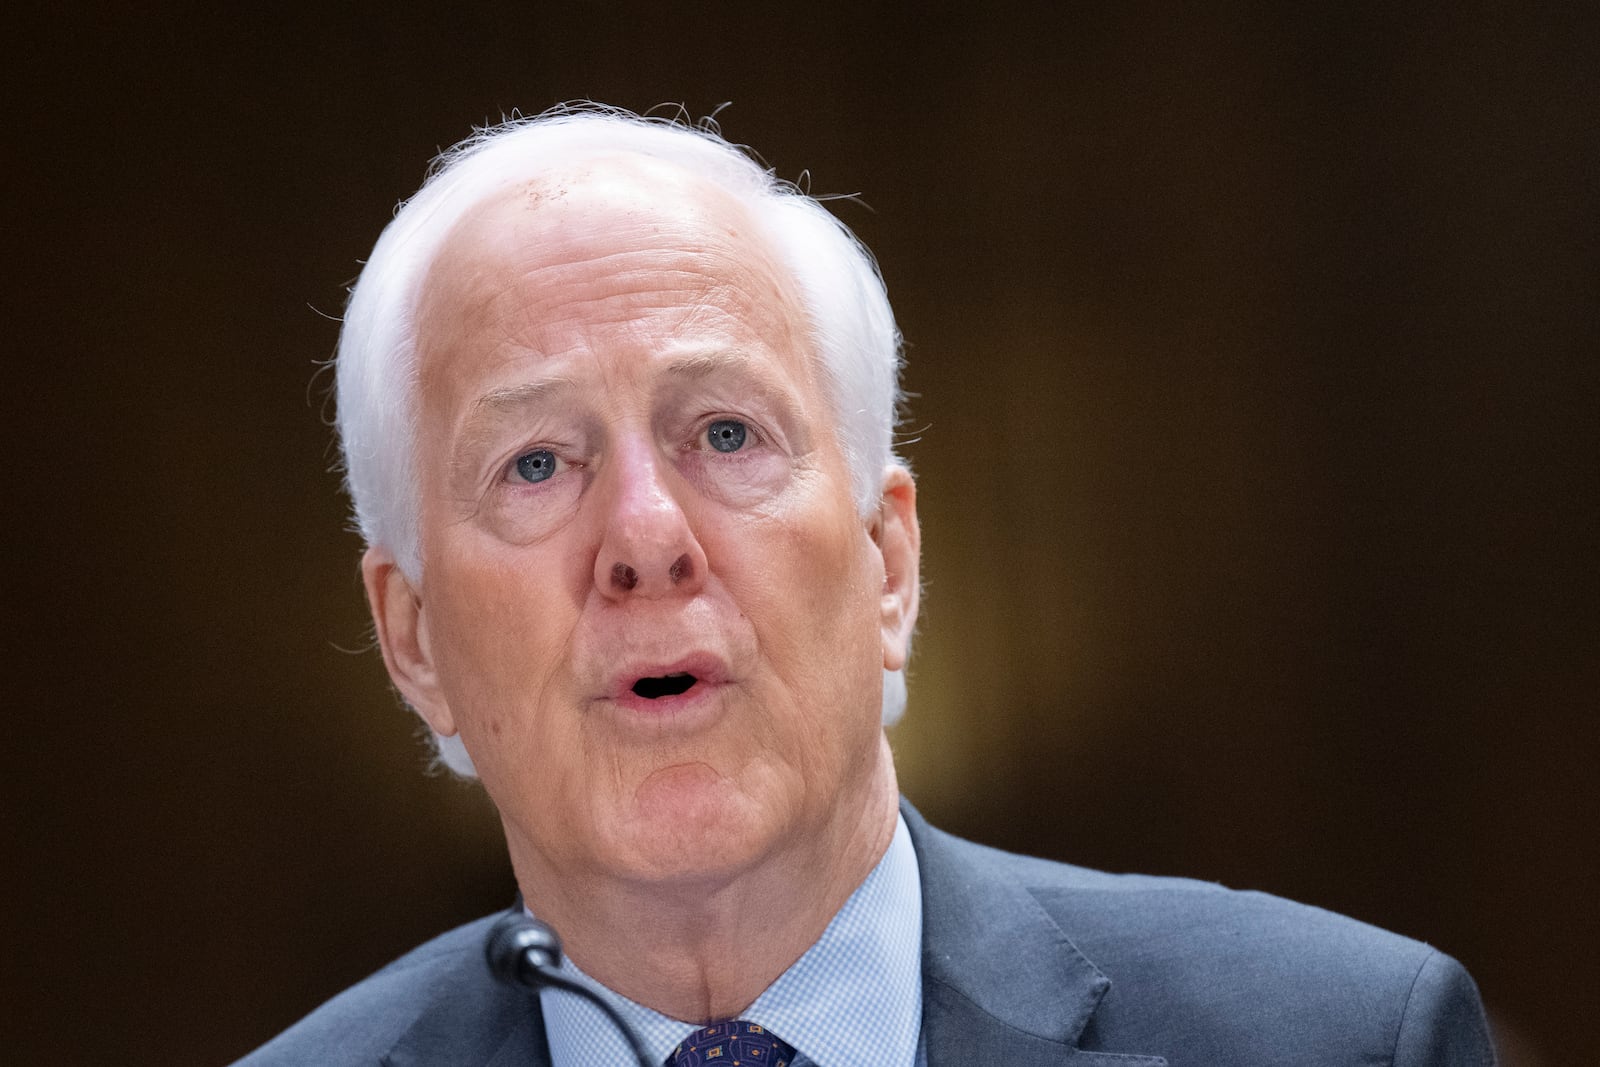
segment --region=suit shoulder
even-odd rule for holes
[[[1219,884],[1182,878],[1099,874],[1091,879],[1078,872],[1053,880],[1036,870],[1027,890],[1053,916],[1065,924],[1081,947],[1093,946],[1106,958],[1132,955],[1134,963],[1153,963],[1126,947],[1159,942],[1163,961],[1225,960],[1242,964],[1254,960],[1251,973],[1270,973],[1277,979],[1298,971],[1326,988],[1348,982],[1394,984],[1408,988],[1433,950],[1426,944],[1337,913],[1259,891],[1230,889]]]
[[[1315,966],[1318,960],[1359,960],[1362,972],[1370,976],[1376,963],[1411,981],[1432,949],[1421,943],[1331,911],[1257,891],[1231,889],[1216,883],[1176,877],[1110,873],[1006,852],[943,835],[947,844],[966,853],[964,859],[1023,887],[1088,954],[1092,944],[1108,957],[1120,957],[1127,945],[1159,943],[1164,959],[1183,946],[1193,944],[1210,957],[1265,953],[1279,956],[1296,965]]]
[[[1095,1022],[1103,1035],[1159,1004],[1159,1014],[1217,1063],[1248,1051],[1266,1063],[1282,1053],[1282,1035],[1295,1034],[1309,1048],[1359,1050],[1372,1061],[1406,1065],[1491,1065],[1495,1059],[1477,987],[1460,963],[1429,945],[1329,911],[1260,892],[1232,890],[1216,884],[1176,878],[1108,875],[1031,867],[1029,891],[1112,981]]]
[[[1494,1055],[1479,994],[1467,971],[1453,958],[1424,943],[1333,912],[1266,894],[1176,879],[1136,879],[1122,887],[1066,890],[1044,887],[1033,894],[1111,981],[1094,1021],[1099,1035],[1113,1044],[1154,1015],[1182,1038],[1199,1062],[1280,1063],[1290,1043],[1298,1047],[1295,1063],[1382,1062],[1400,1067],[1493,1065]]]
[[[328,1001],[267,1043],[236,1063],[234,1067],[286,1067],[314,1062],[332,1067],[375,1064],[441,996],[459,996],[487,982],[487,970],[482,964],[484,939],[495,915],[463,925],[424,943]]]
[[[1425,944],[1323,909],[1264,894],[1183,878],[1114,874],[1004,852],[924,829],[926,842],[937,852],[940,878],[1019,887],[1109,984],[1084,1036],[1084,1048],[1150,1051],[1198,1063],[1312,1063],[1381,1062],[1403,1067],[1493,1064],[1493,1052],[1476,986],[1458,962]],[[986,936],[1000,937],[1017,928],[1014,917],[987,923]]]

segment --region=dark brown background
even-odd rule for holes
[[[1467,962],[1499,1022],[1553,1062],[1595,1061],[1600,1041],[1576,1013],[1597,1004],[1596,847],[1596,115],[1594,20],[1471,4],[1312,12],[1319,5],[1110,5],[1109,14],[1036,6],[962,19],[869,1],[828,13],[807,5],[486,5],[448,15],[405,4],[225,16],[207,7],[39,20],[10,34],[6,325],[8,760],[7,1059],[12,1062],[219,1063],[238,1055],[424,936],[504,903],[511,889],[494,821],[474,789],[422,773],[423,755],[367,643],[354,537],[343,531],[319,361],[331,353],[345,283],[431,154],[485,120],[585,95],[636,108],[680,100],[760,150],[781,174],[868,201],[836,207],[878,253],[907,336],[928,587],[908,721],[895,735],[906,791],[936,822],[979,839],[1100,867],[1186,874],[1298,897],[1434,942]]]

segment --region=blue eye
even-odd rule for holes
[[[518,458],[515,465],[518,475],[529,483],[538,483],[550,478],[555,471],[556,458],[550,450],[540,449],[528,453]]]
[[[736,420],[717,420],[708,427],[707,437],[713,449],[726,453],[731,453],[740,449],[745,443],[748,431],[746,425]]]

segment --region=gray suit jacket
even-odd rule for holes
[[[902,806],[919,860],[924,901],[924,1031],[930,1067],[982,1064],[1090,1067],[1261,1065],[1391,1065],[1397,1067],[1493,1064],[1492,1048],[1477,991],[1461,965],[1427,946],[1333,914],[1260,894],[1178,879],[1106,874],[988,849],[934,830],[906,803]],[[422,1065],[550,1067],[538,997],[495,982],[484,964],[484,937],[495,916],[463,926],[424,945],[332,1000],[246,1059],[239,1066],[418,1067]]]

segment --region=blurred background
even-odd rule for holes
[[[999,5],[984,15],[865,0],[842,8],[737,4],[391,5],[113,6],[11,20],[6,315],[8,795],[4,1045],[11,1063],[226,1063],[421,939],[507,903],[513,888],[494,816],[475,787],[426,773],[426,753],[374,655],[331,444],[327,373],[346,285],[433,153],[501,115],[585,96],[641,110],[668,101],[718,116],[726,133],[817,193],[860,193],[832,207],[877,252],[908,343],[909,455],[920,478],[927,590],[906,722],[893,732],[905,791],[937,825],[1000,846],[1115,870],[1181,874],[1292,896],[1436,943],[1475,973],[1514,1064],[1597,1061],[1600,1041],[1579,1006],[1597,1004],[1597,480],[1596,17],[1499,5]]]

